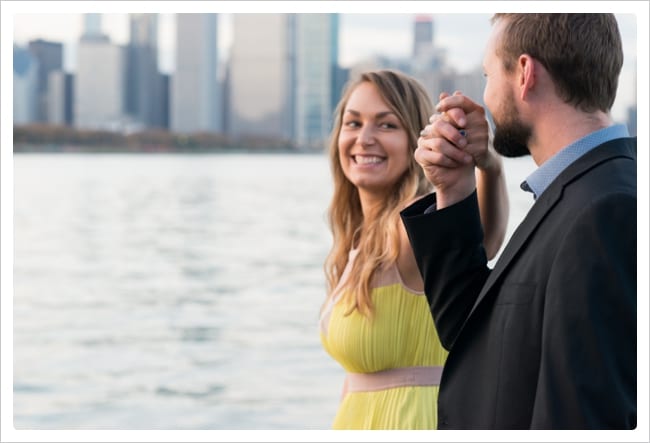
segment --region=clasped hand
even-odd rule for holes
[[[489,147],[490,132],[483,107],[457,91],[452,95],[445,93],[440,94],[440,100],[436,107],[437,113],[430,118],[430,123],[422,130],[415,153],[415,159],[421,165],[427,178],[436,188],[438,209],[451,205],[469,196],[476,188],[475,167],[486,170],[493,166],[495,153]]]

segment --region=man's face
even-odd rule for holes
[[[531,127],[521,120],[517,107],[515,91],[516,91],[516,69],[512,72],[506,72],[502,59],[497,55],[497,50],[505,24],[503,19],[495,24],[488,42],[483,63],[484,75],[486,79],[484,94],[484,101],[493,119],[495,126],[493,145],[496,151],[506,157],[517,157],[529,155],[528,145],[532,132]]]

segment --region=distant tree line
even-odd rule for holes
[[[131,133],[114,132],[103,130],[82,130],[65,126],[41,124],[15,125],[13,129],[13,141],[14,153],[27,152],[211,152],[234,151],[299,151],[291,141],[268,137],[247,136],[235,139],[220,133],[207,133],[182,134],[161,130],[148,130]]]

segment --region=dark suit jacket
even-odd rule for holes
[[[636,155],[636,137],[609,141],[587,153],[564,170],[537,200],[506,246],[492,271],[488,268],[482,238],[476,193],[459,203],[429,214],[423,213],[435,200],[435,195],[427,196],[403,211],[402,216],[422,274],[434,321],[443,345],[450,351],[443,371],[438,402],[439,429],[627,429],[636,427],[636,240],[637,236]]]

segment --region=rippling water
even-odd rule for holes
[[[331,242],[325,216],[331,190],[329,169],[324,155],[139,155],[27,154],[14,156],[14,427],[27,429],[328,429],[338,404],[343,371],[321,348],[317,327],[318,311],[324,296],[323,262]],[[507,166],[511,196],[533,165],[518,160]],[[532,202],[519,192],[512,204],[511,231]]]

